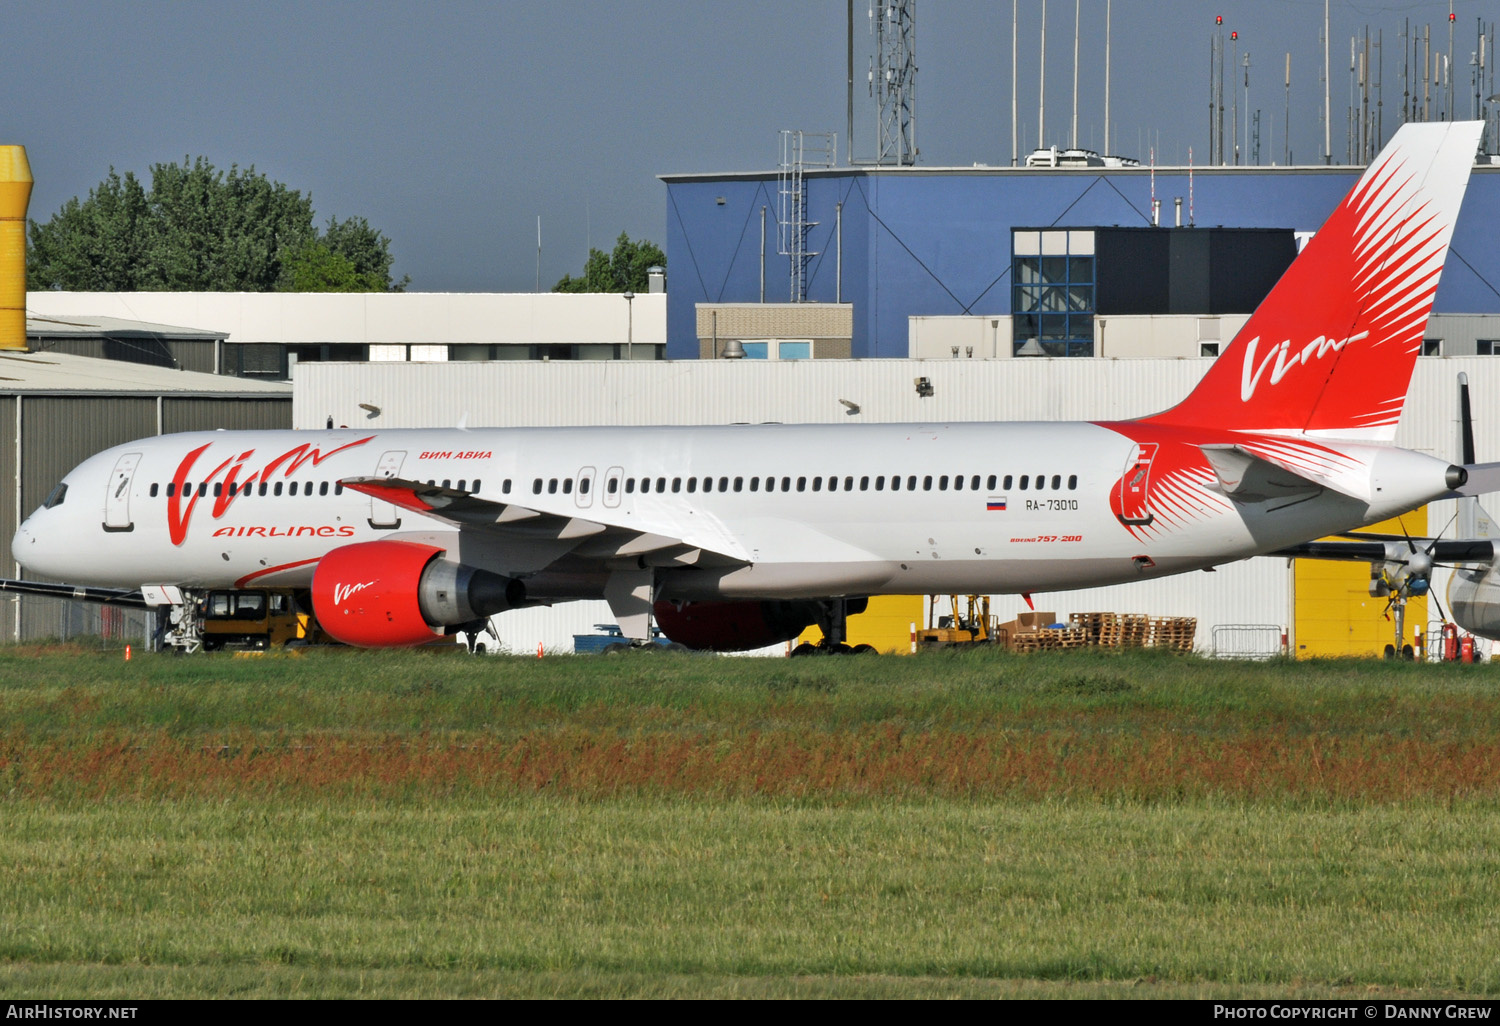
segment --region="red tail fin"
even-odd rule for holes
[[[1179,406],[1150,418],[1151,422],[1275,432],[1298,432],[1386,441],[1393,439],[1477,146],[1482,122],[1404,125],[1311,240],[1193,392]]]

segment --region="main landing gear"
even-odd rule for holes
[[[817,624],[823,635],[822,640],[816,644],[804,642],[794,647],[789,654],[792,658],[818,655],[855,655],[874,654],[878,651],[873,646],[866,644],[851,646],[847,643],[847,619],[850,614],[862,612],[867,604],[867,599],[833,599],[819,603],[820,611]]]

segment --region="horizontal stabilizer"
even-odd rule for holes
[[[1299,500],[1313,496],[1326,489],[1361,498],[1348,490],[1348,486],[1303,470],[1295,470],[1282,463],[1249,451],[1242,446],[1225,444],[1199,446],[1215,473],[1219,490],[1234,502],[1251,503],[1282,499]]]

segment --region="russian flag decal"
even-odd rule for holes
[[[1005,496],[992,496],[987,499],[986,507],[987,511],[1005,511],[1007,508],[1007,500]]]

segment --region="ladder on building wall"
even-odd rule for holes
[[[805,302],[807,294],[807,274],[809,263],[818,253],[809,249],[810,231],[819,223],[809,219],[805,173],[808,169],[831,168],[836,164],[836,135],[832,133],[812,133],[799,130],[784,130],[780,132],[781,154],[778,177],[778,254],[790,258],[790,301],[796,303]]]

